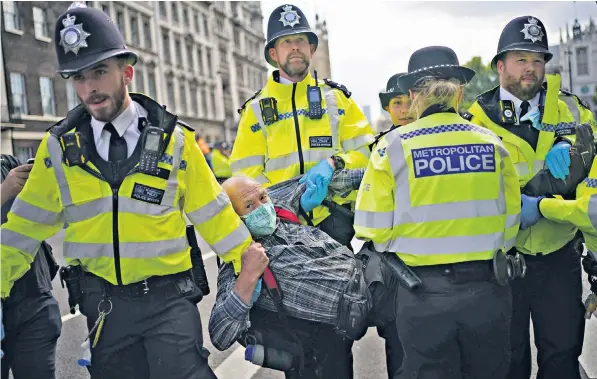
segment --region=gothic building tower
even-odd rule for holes
[[[319,40],[318,48],[313,57],[311,67],[311,72],[313,75],[313,70],[317,71],[318,79],[328,78],[332,78],[331,73],[331,68],[329,52],[328,35],[326,21],[320,21],[319,15],[316,13],[316,23],[315,27]]]

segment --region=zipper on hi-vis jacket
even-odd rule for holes
[[[298,117],[295,100],[295,96],[297,84],[293,82],[292,102],[292,106],[295,129],[297,141],[298,152],[299,156],[300,168],[300,175],[304,174],[304,161],[301,143],[301,138]]]
[[[114,253],[115,269],[116,277],[118,285],[123,285],[121,271],[119,245],[118,220],[118,192],[120,185],[116,188],[112,188],[112,192],[113,194],[112,198],[113,210],[113,245]]]

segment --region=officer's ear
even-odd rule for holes
[[[316,48],[314,44],[310,44],[310,48],[311,56],[312,58],[316,50]]]
[[[412,102],[415,98],[415,94],[411,89],[407,90],[409,91],[409,96]]]
[[[124,77],[125,85],[129,86],[128,85],[133,81],[134,74],[134,70],[133,66],[129,64],[125,64],[123,68]]]
[[[384,109],[384,110],[389,113],[389,106],[386,106],[382,108]]]
[[[273,46],[272,48],[270,48],[268,52],[271,59],[275,62],[277,62],[277,52]]]

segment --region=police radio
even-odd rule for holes
[[[142,149],[139,164],[139,171],[146,174],[153,175],[158,175],[159,172],[158,167],[158,162],[162,148],[164,131],[160,128],[152,126],[149,126],[144,129],[142,139]]]
[[[317,73],[315,70],[314,73],[316,86],[307,85],[307,97],[309,109],[308,110],[308,117],[311,119],[320,119],[323,117],[322,98],[321,90],[318,84],[317,77]]]
[[[267,125],[274,123],[278,120],[277,101],[274,97],[267,97],[269,98],[264,98],[259,101],[263,122]]]
[[[83,166],[87,161],[85,146],[82,142],[83,138],[80,132],[76,132],[72,133],[68,133],[60,137],[60,143],[64,154],[65,162],[69,167],[76,166]]]
[[[514,102],[510,100],[499,100],[500,110],[500,120],[502,124],[516,124],[516,115],[515,111]]]

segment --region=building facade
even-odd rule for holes
[[[318,36],[318,46],[311,63],[311,72],[313,75],[313,71],[317,71],[318,79],[328,78],[332,79],[328,34],[326,20],[320,20],[318,13],[315,17],[316,21],[315,26],[315,31]]]
[[[89,1],[85,5],[101,9],[111,17],[121,31],[129,48],[139,56],[129,91],[146,93],[195,128],[209,142],[234,139],[239,118],[237,108],[261,86],[267,71],[261,50],[265,40],[262,29],[263,18],[259,1],[228,2],[196,1],[149,2]],[[79,103],[71,81],[62,79],[56,72],[56,60],[53,37],[55,20],[71,4],[67,2],[24,2],[2,1],[3,25],[2,29],[3,93],[8,95],[2,99],[2,110],[6,105],[8,118],[2,111],[2,153],[14,153],[21,159],[33,156],[46,129],[65,116],[67,111]]]
[[[594,113],[597,115],[597,105],[593,99],[597,90],[597,28],[592,18],[583,28],[577,19],[572,28],[572,36],[567,24],[565,32],[565,39],[560,30],[560,45],[549,47],[554,56],[551,61],[547,64],[546,69],[549,72],[556,72],[561,74],[562,82],[561,87],[572,92],[577,95],[589,105]]]

